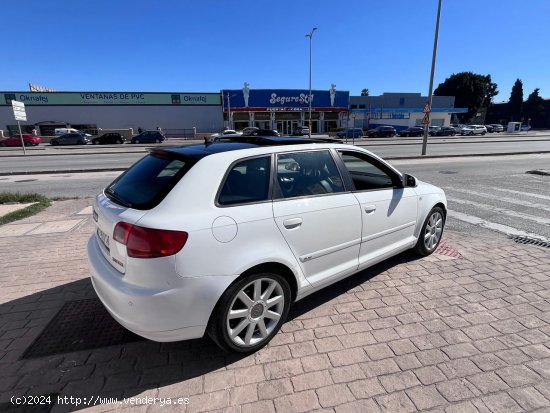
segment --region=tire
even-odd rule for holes
[[[484,132],[483,131],[481,135],[483,136],[487,133]]]
[[[52,141],[51,144],[51,145],[56,146],[60,145],[58,144],[60,143],[56,141]]]
[[[138,144],[140,143],[139,139],[135,139],[133,142],[133,143]]]
[[[93,146],[94,145],[98,145],[100,143],[99,140],[95,139],[93,140],[92,141]]]
[[[121,139],[117,139],[116,143],[118,144],[122,144],[123,142]]]
[[[445,223],[445,213],[441,207],[434,207],[429,213],[421,229],[417,243],[414,248],[414,251],[421,256],[426,256],[431,254],[435,251],[441,240],[443,234]]]
[[[160,139],[156,139],[156,143],[161,143],[162,141]]]
[[[254,352],[266,345],[277,333],[287,317],[291,301],[291,290],[289,284],[283,276],[275,273],[255,273],[247,276],[239,280],[227,289],[216,306],[211,316],[207,331],[212,340],[225,351],[244,353]],[[229,312],[236,313],[230,319]],[[268,302],[277,299],[275,303]],[[263,296],[268,292],[269,296]],[[246,297],[245,301],[240,297]],[[266,317],[270,312],[270,316]]]

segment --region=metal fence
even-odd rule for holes
[[[190,128],[192,129],[162,129],[163,133],[166,138],[192,139],[196,137],[197,132],[195,128]]]

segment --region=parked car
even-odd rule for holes
[[[217,138],[233,136],[241,136],[243,133],[235,131],[236,130],[226,129],[216,133],[215,133],[209,136],[212,138]]]
[[[337,137],[341,139],[347,138],[346,139],[360,138],[365,135],[363,129],[359,128],[350,128],[348,129],[343,131],[337,132]]]
[[[493,130],[493,132],[499,133],[504,131],[505,129],[505,127],[503,125],[499,124],[493,124],[489,125],[492,126]]]
[[[375,128],[368,131],[368,137],[392,137],[396,136],[396,131],[394,127],[392,126],[379,126]]]
[[[434,136],[435,132],[436,132],[442,127],[440,126],[429,126],[428,132],[430,136]]]
[[[434,136],[452,136],[456,135],[456,133],[455,128],[451,127],[447,127],[443,126],[444,127],[440,127],[435,131],[431,132],[431,135]]]
[[[400,136],[405,137],[423,136],[424,130],[424,128],[415,126],[416,127],[410,127],[402,130],[396,133]]]
[[[98,137],[92,139],[92,144],[96,145],[101,144],[123,144],[126,140],[124,136],[123,136],[119,133],[111,132],[113,133],[106,133]]]
[[[5,138],[0,140],[0,146],[6,147],[21,146],[21,135],[17,134],[12,137]],[[27,133],[22,134],[24,145],[27,146],[38,146],[41,142],[41,138],[42,137]]]
[[[243,135],[248,135],[254,131],[260,129],[259,127],[245,127],[240,133]]]
[[[320,289],[410,248],[422,256],[433,253],[441,240],[447,212],[447,202],[443,190],[402,173],[380,158],[365,149],[350,145],[327,143],[320,139],[267,137],[250,142],[216,143],[178,147],[156,148],[108,185],[96,198],[92,208],[96,229],[87,246],[92,284],[100,300],[119,323],[139,335],[155,341],[175,341],[199,338],[206,333],[222,348],[236,352],[254,352],[271,340],[284,322],[293,303]]]
[[[310,131],[309,127],[302,126],[299,126],[295,127],[292,133],[292,135],[297,136],[301,136],[308,135],[309,137]]]
[[[50,139],[50,144],[55,146],[60,145],[86,145],[89,141],[87,137],[79,133],[68,133],[54,138]]]
[[[461,124],[450,124],[450,126],[454,128],[456,133],[459,134],[460,134],[463,127],[467,125]]]
[[[487,131],[487,133],[492,133],[494,132],[494,128],[491,124],[488,124],[484,125]]]
[[[269,129],[258,129],[251,132],[247,135],[245,136],[280,136],[279,132],[277,130]]]
[[[461,135],[485,135],[487,132],[485,126],[479,125],[464,125],[461,129]]]
[[[135,136],[131,139],[130,143],[134,144],[145,143],[160,143],[164,141],[165,139],[164,135],[158,131],[145,131]]]

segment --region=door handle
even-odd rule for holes
[[[364,207],[365,212],[368,214],[372,213],[376,210],[376,206],[374,205],[368,205]]]
[[[283,223],[284,227],[288,229],[293,229],[298,227],[302,225],[302,218],[292,218],[290,219],[284,220]]]

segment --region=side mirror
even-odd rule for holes
[[[404,179],[403,177],[404,183],[404,187],[415,187],[417,186],[417,182],[415,177],[411,175],[407,174],[404,174]]]

